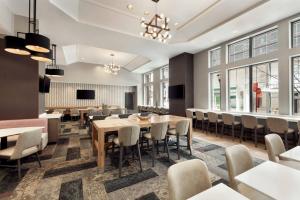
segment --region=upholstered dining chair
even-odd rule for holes
[[[159,152],[159,141],[164,141],[164,147],[167,151],[168,159],[170,159],[169,157],[169,153],[167,137],[166,136],[168,129],[168,122],[163,122],[159,123],[153,123],[151,124],[151,128],[149,133],[146,133],[142,136],[145,138],[152,141],[152,165],[154,168],[155,160],[155,144],[156,142],[157,155]]]
[[[293,134],[295,133],[294,129],[289,128],[287,120],[280,118],[270,117],[266,119],[267,127],[267,132],[270,133],[276,133],[284,137],[284,142],[287,149],[288,147],[288,136],[289,134]]]
[[[208,133],[210,126],[210,124],[214,124],[215,126],[215,133],[217,137],[218,131],[218,125],[224,121],[218,118],[218,114],[214,112],[209,112],[207,113],[208,117],[207,132]]]
[[[264,126],[260,124],[258,124],[258,121],[256,117],[249,115],[242,115],[241,118],[242,124],[242,128],[240,137],[240,141],[241,143],[244,137],[244,133],[245,129],[249,129],[254,131],[254,142],[256,148],[257,146],[257,131],[259,130],[263,130],[264,128]]]
[[[0,158],[2,158],[12,160],[17,160],[18,176],[20,180],[21,177],[21,159],[30,155],[35,154],[40,167],[41,167],[40,158],[39,160],[38,152],[40,149],[41,140],[42,136],[42,130],[33,130],[35,131],[30,131],[19,134],[16,144],[17,145],[1,150],[0,151]]]
[[[182,120],[176,123],[176,128],[174,129],[169,130],[167,134],[170,136],[176,136],[176,142],[177,150],[178,160],[180,159],[180,155],[179,151],[180,145],[180,137],[185,136],[183,137],[187,137],[187,146],[190,151],[190,155],[192,155],[192,148],[189,143],[189,139],[190,140],[188,132],[189,128],[189,120]]]
[[[238,183],[235,179],[235,177],[245,172],[254,167],[252,157],[249,150],[246,146],[240,144],[238,145],[230,146],[225,149],[225,155],[227,164],[229,179],[230,185],[231,187],[245,196],[250,199],[260,199],[258,200],[271,199],[267,197],[245,185],[241,183]]]
[[[111,147],[112,142],[110,141],[113,141],[109,139],[112,137],[116,137],[118,135],[118,131],[108,131],[110,132],[106,132],[105,136],[106,152],[108,151],[109,147]],[[118,116],[114,115],[110,116],[105,117],[105,120],[109,120],[120,119]]]
[[[201,122],[201,129],[204,130],[205,130],[205,126],[204,128],[205,122],[207,122],[208,118],[206,116],[205,118],[204,112],[200,111],[196,111],[195,113],[196,115],[196,119],[195,128],[199,127],[197,126],[199,121]]]
[[[167,175],[168,180],[169,200],[185,200],[203,191],[212,187],[212,185],[209,176],[208,169],[205,163],[197,158],[192,160],[184,161],[173,165],[169,167]]]
[[[193,111],[187,109],[186,112],[186,117],[192,119],[193,124],[193,128],[196,120],[196,117],[193,112]]]
[[[80,115],[79,110],[77,109],[71,109],[70,112],[71,119],[73,120],[79,117]]]
[[[130,127],[125,127],[121,128],[118,132],[118,137],[113,140],[114,145],[120,146],[118,147],[120,148],[119,163],[119,177],[121,177],[122,168],[123,160],[123,155],[124,147],[129,147],[136,146],[139,160],[140,169],[141,171],[143,170],[142,167],[141,155],[140,151],[139,142],[140,126],[128,126]],[[114,148],[114,146],[113,145],[113,150]]]
[[[235,128],[240,125],[240,122],[239,122],[235,120],[235,116],[231,114],[227,113],[222,113],[222,118],[223,122],[222,127],[222,135],[224,135],[224,130],[225,126],[229,126],[230,127],[232,132],[231,133],[233,141],[235,138]]]
[[[265,136],[265,141],[267,149],[269,160],[274,162],[294,168],[300,170],[300,162],[289,160],[284,159],[280,157],[280,154],[284,153],[286,150],[282,140],[280,136],[276,134],[269,134]]]

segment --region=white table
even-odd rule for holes
[[[287,159],[296,161],[300,162],[300,146],[297,146],[293,148],[281,154],[280,153],[280,157]]]
[[[221,200],[219,199],[226,200],[250,200],[239,193],[222,183],[219,184],[198,194],[188,199],[189,200]]]
[[[236,180],[246,185],[267,196],[277,200],[300,200],[300,171],[279,164],[274,162],[267,161],[235,177]]]

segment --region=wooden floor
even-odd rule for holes
[[[238,144],[240,144],[240,143],[239,139],[232,140],[232,137],[226,135],[222,137],[218,136],[217,138],[215,134],[211,133],[206,134],[206,132],[204,132],[198,129],[194,129],[193,128],[194,132],[193,136],[200,139],[208,142],[211,143],[222,146],[222,147],[226,147]],[[261,159],[268,160],[268,157],[266,149],[264,144],[258,144],[258,147],[255,147],[253,142],[249,140],[247,141],[243,141],[242,144],[246,146],[250,149],[251,153],[253,156]]]

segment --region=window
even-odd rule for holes
[[[153,73],[151,72],[152,73],[144,74],[144,104],[149,106],[153,106]]]
[[[213,72],[215,73],[210,73],[210,106],[212,110],[220,110],[221,106],[221,96],[220,77],[220,73],[218,72]]]
[[[250,84],[249,77],[249,67],[242,67],[240,68],[232,69],[228,71],[228,105],[229,111],[244,112],[249,112],[250,110],[250,103],[249,82]]]
[[[216,48],[218,49],[210,50],[209,53],[209,67],[213,67],[217,66],[221,64],[221,48]]]
[[[229,63],[234,62],[245,59],[249,58],[249,47],[250,49],[249,39],[245,39],[240,41],[239,41],[235,43],[229,45],[228,48],[228,59]]]
[[[273,30],[265,32],[261,34],[254,36],[252,40],[252,53],[253,57],[270,53],[275,51],[278,50],[278,29],[273,29]]]
[[[167,67],[162,67],[160,71],[160,94],[161,98],[160,103],[161,101],[161,106],[165,108],[169,108],[169,99],[168,95],[169,83],[169,68]]]
[[[291,24],[292,30],[292,46],[293,48],[298,47],[300,47],[300,20],[298,20],[291,23],[293,24]]]
[[[293,114],[299,115],[300,113],[300,56],[298,57],[294,57],[292,60],[292,85],[293,91],[292,95],[293,105],[292,103],[293,109]]]
[[[262,113],[269,113],[278,114],[279,108],[279,96],[278,73],[278,62],[276,61],[277,62],[265,63],[261,64],[252,66],[252,110],[253,112]]]

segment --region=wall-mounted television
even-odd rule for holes
[[[172,99],[183,99],[185,96],[185,86],[183,85],[177,85],[173,86],[169,86],[169,98]]]
[[[50,78],[46,76],[42,77],[40,75],[39,80],[39,92],[44,93],[49,93],[50,89],[50,82],[51,82]]]
[[[77,99],[95,99],[95,90],[77,90]]]

